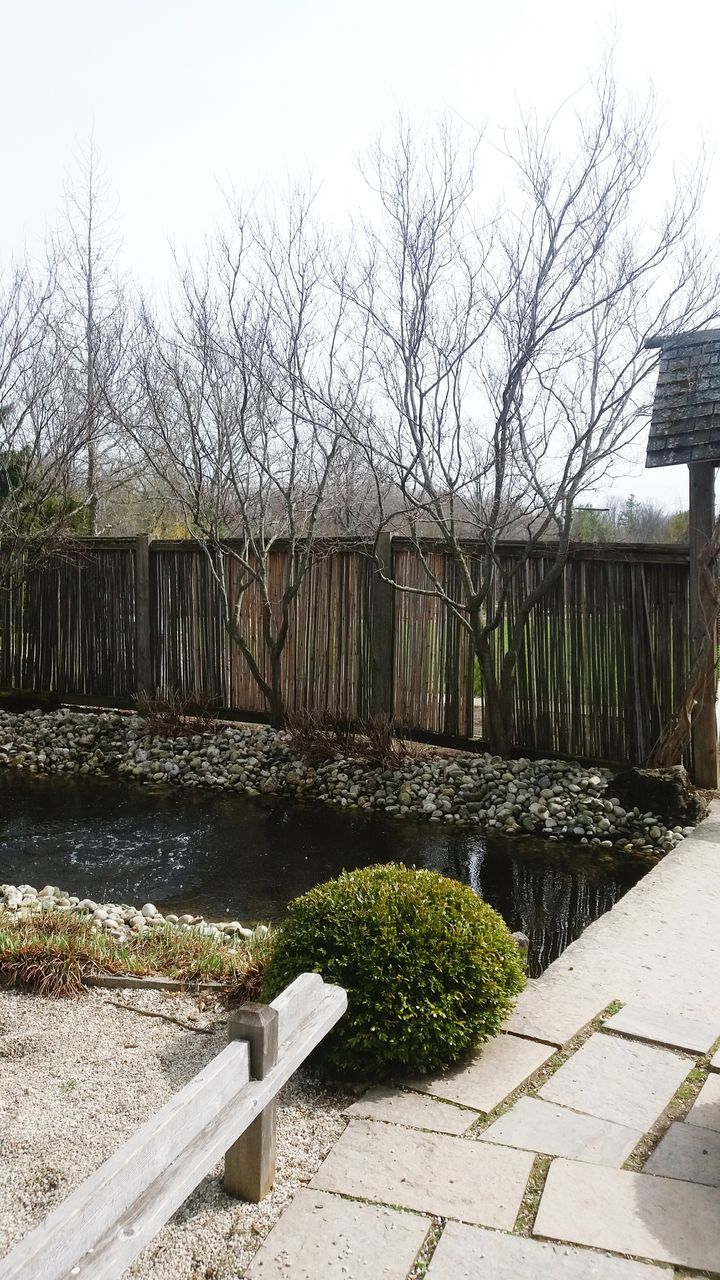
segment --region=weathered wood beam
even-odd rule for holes
[[[224,1191],[233,1197],[258,1204],[274,1186],[276,1168],[276,1120],[277,1102],[274,1098],[225,1154],[224,1177]],[[248,1041],[250,1051],[250,1073],[252,1079],[263,1080],[277,1063],[278,1053],[278,1012],[269,1006],[260,1004],[247,1004],[231,1015],[228,1025],[228,1038]]]
[[[714,594],[705,559],[715,520],[715,463],[697,462],[689,465],[690,617],[691,660],[695,660],[710,625],[714,634],[717,628],[713,620]],[[692,720],[693,775],[696,786],[714,789],[718,787],[718,736],[716,712],[716,680],[717,638],[715,634],[706,661],[703,686]]]
[[[135,681],[137,695],[150,694],[153,688],[150,628],[150,580],[149,541],[147,536],[140,536],[135,539],[135,652],[136,658]]]
[[[234,1038],[214,1059],[0,1262],[0,1280],[107,1280],[116,1280],[218,1161],[263,1114],[295,1071],[338,1021],[348,1005],[345,990],[322,982],[317,975],[302,975],[256,1019],[248,1042]],[[254,1069],[266,1071],[262,1079],[251,1078],[251,1057],[255,1053]],[[279,1047],[276,1063],[270,1066],[274,1036]]]

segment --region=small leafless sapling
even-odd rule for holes
[[[348,340],[348,302],[328,287],[327,239],[312,223],[309,200],[297,192],[279,215],[234,215],[232,233],[218,237],[203,268],[182,268],[167,321],[160,323],[146,309],[135,343],[132,388],[114,412],[144,458],[172,495],[190,533],[202,549],[221,597],[225,626],[263,694],[273,725],[283,725],[286,713],[282,663],[296,601],[315,557],[336,481],[335,468],[361,388],[361,359]]]

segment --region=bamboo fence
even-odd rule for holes
[[[205,550],[191,541],[77,539],[30,572],[16,587],[0,592],[0,688],[53,692],[71,701],[129,706],[139,691],[173,690],[185,697],[201,692],[227,713],[261,717],[265,709],[263,696],[225,626],[222,596]],[[681,547],[576,545],[558,582],[536,607],[526,629],[515,689],[516,744],[527,751],[630,763],[643,762],[676,705],[690,667],[688,551]],[[295,602],[282,665],[282,687],[289,710],[322,709],[350,719],[384,711],[407,731],[449,741],[483,743],[483,697],[468,631],[440,599],[401,587],[427,587],[428,579],[415,547],[405,538],[386,539],[385,555],[395,588],[376,574],[369,544],[350,539],[320,544]],[[521,546],[507,543],[499,551],[501,561],[516,566],[507,603],[507,630],[529,586],[541,575],[549,551],[540,547],[523,563]],[[265,674],[269,673],[262,642],[262,606],[256,586],[241,595],[241,626]],[[443,546],[429,541],[422,551],[434,577],[452,594],[458,594],[457,567]],[[278,541],[270,555],[269,596],[277,603],[288,567],[289,547]],[[228,555],[225,571],[231,599],[238,581],[239,565]]]

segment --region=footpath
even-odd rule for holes
[[[248,1280],[518,1280],[681,1280],[702,1275],[720,1279],[720,803],[715,803],[708,818],[535,981],[530,981],[504,1031],[464,1066],[436,1078],[403,1082],[402,1088],[372,1089],[348,1108],[348,1125],[307,1188],[300,1190],[262,1244],[245,1274]]]

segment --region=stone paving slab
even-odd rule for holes
[[[704,1084],[686,1119],[687,1123],[720,1132],[720,1075],[710,1074]]]
[[[542,1098],[585,1113],[644,1131],[651,1127],[694,1065],[694,1060],[666,1049],[613,1037],[599,1032],[592,1035],[540,1089],[539,1094]]]
[[[552,1155],[620,1168],[643,1136],[643,1131],[584,1114],[534,1098],[522,1097],[509,1110],[479,1135],[481,1140]]]
[[[468,1064],[441,1075],[409,1082],[413,1089],[485,1112],[490,1112],[554,1055],[554,1046],[509,1035],[501,1034],[480,1048]]]
[[[427,1273],[427,1280],[509,1280],[594,1280],[672,1280],[672,1271],[666,1267],[611,1257],[582,1249],[570,1248],[457,1223],[447,1223],[435,1251]]]
[[[350,1201],[318,1191],[300,1190],[267,1236],[246,1272],[247,1280],[346,1280],[404,1280],[422,1246],[430,1224],[429,1219],[387,1208]]]
[[[467,1131],[478,1120],[478,1112],[454,1105],[419,1093],[380,1087],[375,1087],[368,1090],[361,1098],[346,1109],[345,1114],[351,1117],[379,1120],[417,1128],[458,1135]]]
[[[716,1072],[720,1072],[720,1048],[711,1059],[709,1065],[711,1071]]]
[[[435,1215],[508,1230],[513,1227],[534,1159],[533,1153],[494,1146],[443,1134],[432,1134],[370,1121],[350,1121],[311,1183],[311,1187],[401,1206]]]
[[[644,1167],[644,1172],[720,1188],[720,1132],[683,1123],[675,1122],[670,1127],[650,1156]]]
[[[565,1160],[556,1160],[551,1165],[534,1226],[534,1235],[701,1270],[720,1270],[720,1190],[686,1182]]]
[[[514,1034],[529,1037],[561,1047],[569,1041],[598,1016],[616,997],[617,993],[608,988],[604,995],[599,995],[594,989],[589,992],[582,988],[576,989],[566,981],[562,983],[552,983],[552,967],[542,979],[529,980],[525,989],[519,997],[514,1011],[503,1025],[503,1029]]]
[[[604,1023],[607,1029],[644,1041],[697,1053],[707,1053],[720,1035],[720,1022],[702,1021],[653,1008],[646,1008],[635,1004],[626,1006]]]

